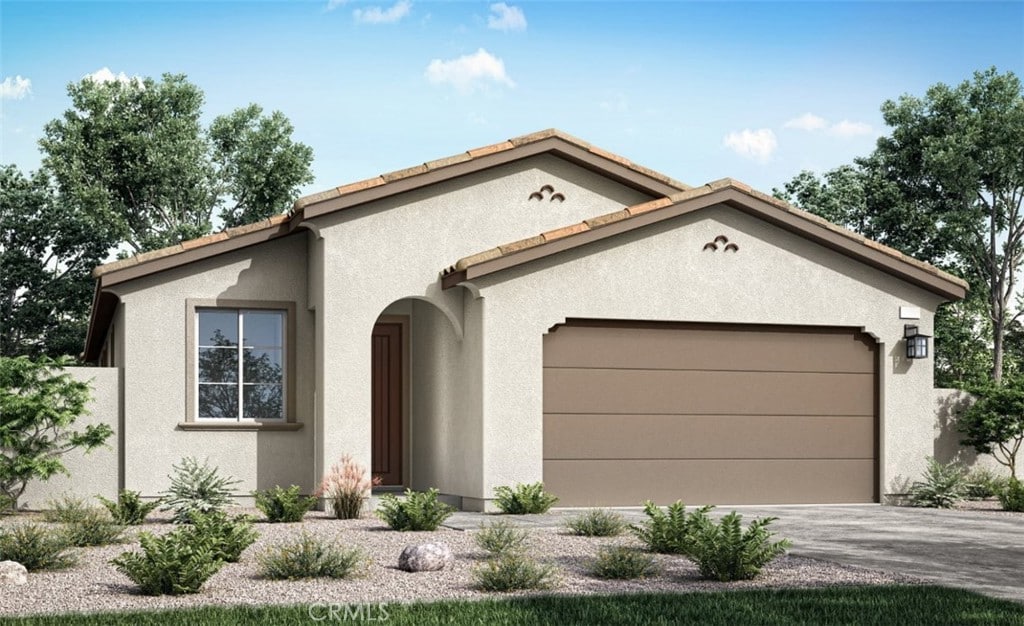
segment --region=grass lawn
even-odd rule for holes
[[[325,605],[246,608],[206,608],[189,610],[53,616],[0,619],[0,623],[24,626],[142,626],[160,624],[187,626],[242,624],[302,625],[353,622],[410,625],[498,624],[503,625],[536,624],[674,624],[729,625],[805,624],[954,625],[991,624],[1024,625],[1024,605],[992,599],[966,591],[938,587],[878,586],[803,590],[760,590],[708,593],[664,594],[639,594],[608,596],[511,598],[502,600],[444,602],[402,605],[350,607],[348,614],[340,607],[332,620]]]

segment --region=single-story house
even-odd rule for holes
[[[930,336],[937,306],[965,296],[966,282],[727,178],[694,188],[556,130],[546,130],[301,198],[288,214],[99,266],[84,359],[118,371],[117,485],[153,496],[165,488],[171,467],[184,456],[207,457],[246,491],[296,483],[311,492],[327,468],[346,452],[368,467],[385,487],[437,488],[450,501],[467,510],[487,510],[497,486],[540,481],[567,506],[639,505],[645,499],[699,504],[880,502],[919,475],[935,439],[932,358],[907,358],[906,326]]]

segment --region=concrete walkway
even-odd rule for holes
[[[850,565],[912,575],[940,585],[965,588],[991,596],[1024,602],[1024,517],[1007,515],[997,511],[955,511],[871,505],[850,506],[748,506],[726,507],[715,512],[722,513],[735,509],[747,520],[757,517],[773,516],[780,518],[771,526],[778,534],[793,541],[791,554],[833,561]],[[579,510],[557,510],[548,514],[533,516],[499,516],[476,513],[458,512],[446,521],[446,526],[463,530],[476,529],[489,520],[505,519],[525,527],[562,527],[566,518],[579,514]],[[632,523],[644,520],[641,509],[615,509]]]

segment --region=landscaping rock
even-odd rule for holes
[[[10,584],[17,585],[22,585],[27,583],[27,569],[21,564],[14,561],[7,560],[0,562],[0,585]]]
[[[428,544],[412,545],[406,546],[401,553],[398,566],[402,570],[410,572],[435,571],[441,570],[454,561],[453,553],[446,545],[438,543],[426,543]]]

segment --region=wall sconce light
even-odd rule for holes
[[[906,355],[908,359],[919,359],[928,357],[928,340],[930,336],[919,333],[917,325],[905,325],[904,330],[904,336],[906,343]]]

